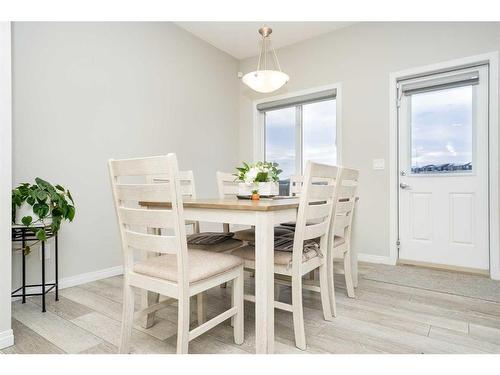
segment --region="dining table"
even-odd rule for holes
[[[185,220],[251,226],[255,228],[255,338],[256,354],[269,354],[274,352],[274,241],[274,227],[282,223],[296,221],[299,202],[299,198],[293,197],[289,198],[251,200],[233,199],[191,199],[183,201],[184,215]],[[151,209],[168,209],[170,205],[166,202],[139,202],[141,206]],[[353,277],[357,279],[357,254],[352,255],[354,268]],[[142,298],[143,304],[150,300],[147,296]]]

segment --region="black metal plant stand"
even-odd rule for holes
[[[23,305],[26,301],[26,297],[31,296],[42,296],[42,312],[46,312],[46,294],[55,289],[55,301],[58,301],[58,236],[52,232],[50,226],[45,228],[47,235],[47,239],[54,237],[55,241],[55,250],[54,254],[55,264],[55,283],[46,283],[45,272],[45,241],[41,241],[42,260],[41,261],[41,284],[32,284],[26,285],[26,257],[24,251],[24,247],[32,241],[38,241],[33,231],[23,226],[12,226],[12,242],[21,242],[22,246],[22,286],[12,292],[11,297],[21,297]],[[40,288],[40,293],[27,293],[27,288]]]

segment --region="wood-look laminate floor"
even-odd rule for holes
[[[473,294],[477,289],[476,276],[464,274],[454,278],[460,293],[456,294],[439,288],[439,280],[449,278],[449,272],[405,266],[362,265],[356,299],[346,297],[343,275],[335,275],[338,315],[332,323],[323,320],[319,294],[304,290],[304,312],[308,350],[305,352],[295,348],[291,313],[275,310],[275,353],[500,353],[500,303],[485,298],[483,293]],[[47,314],[40,313],[40,298],[30,298],[25,305],[17,301],[12,304],[15,345],[2,351],[6,353],[116,353],[119,341],[122,300],[121,277],[112,277],[60,291],[60,302],[54,303],[52,294],[48,298]],[[190,353],[254,353],[254,304],[245,301],[245,342],[240,347],[233,342],[232,329],[227,321],[191,342],[189,349]],[[175,353],[177,312],[173,304],[156,314],[156,324],[150,329],[142,329],[137,323],[132,336],[132,353]],[[208,315],[214,316],[230,305],[229,289],[214,288],[208,292]],[[290,301],[290,289],[281,285],[280,300]],[[434,278],[434,283],[417,283],[422,275]],[[487,288],[500,288],[500,283],[486,279]],[[398,273],[397,283],[390,280],[390,272]],[[370,275],[379,275],[380,271],[384,271],[385,281]],[[253,280],[249,279],[246,287],[252,289]],[[197,322],[193,313],[193,326]]]

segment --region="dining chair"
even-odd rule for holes
[[[138,313],[142,315],[159,310],[173,299],[178,301],[178,318],[177,353],[187,353],[189,342],[227,319],[234,317],[234,341],[238,344],[243,343],[243,265],[240,258],[228,254],[199,250],[188,250],[186,237],[181,190],[176,156],[172,154],[162,156],[108,161],[114,201],[121,237],[124,266],[123,280],[124,286],[124,295],[120,345],[119,349],[120,353],[128,353],[134,317],[134,287],[169,297],[166,301],[152,305]],[[226,282],[233,282],[232,307],[190,331],[190,297]],[[138,203],[142,201],[159,202],[171,202],[171,209],[143,209]],[[134,249],[144,253],[151,252],[163,255],[135,260]],[[146,176],[164,175],[167,181],[160,183],[152,183]],[[142,178],[142,183],[130,183],[130,178]]]
[[[238,247],[243,245],[242,241],[232,238],[225,238],[221,241],[210,241],[211,236],[213,238],[222,237],[216,232],[200,233],[200,226],[198,221],[186,220],[186,225],[191,226],[193,234],[187,236],[188,240],[188,248],[194,249],[207,250],[219,252],[225,252],[233,250]],[[186,171],[179,171],[179,179],[181,190],[182,199],[196,199],[196,188],[193,170],[188,170]],[[193,243],[190,240],[194,238],[198,234],[205,234],[206,241],[197,241],[200,243]],[[166,181],[163,176],[152,176],[152,181],[159,183]]]
[[[218,190],[218,194],[220,199],[236,198],[238,193],[238,183],[234,174],[229,173],[225,172],[217,171],[216,176]],[[224,222],[223,227],[224,232],[230,232],[230,225]]]
[[[289,196],[299,196],[302,189],[303,180],[303,176],[299,175],[291,175],[289,181]]]
[[[348,297],[354,298],[355,294],[354,290],[355,284],[353,279],[351,251],[351,237],[352,223],[356,199],[359,175],[359,171],[354,169],[345,168],[341,168],[339,172],[339,176],[337,180],[337,185],[333,215],[331,222],[330,239],[329,241],[331,249],[330,254],[332,258],[328,263],[329,273],[333,278],[333,258],[339,258],[343,259],[343,268]]]
[[[359,174],[359,170],[339,167],[339,178],[337,182],[342,188],[337,190],[338,196],[336,196],[334,208],[335,212],[332,217],[332,224],[335,228],[329,233],[334,236],[329,241],[332,251],[332,255],[335,259],[339,258],[343,260],[343,269],[348,297],[355,298],[354,288],[357,287],[357,281],[353,271],[354,263],[351,254],[351,233],[353,216],[354,212]],[[290,177],[290,196],[300,196],[303,178],[298,175]],[[286,227],[294,227],[296,223],[283,223],[282,225]],[[310,279],[314,279],[313,274]]]
[[[195,241],[199,243],[191,243],[191,241],[196,235],[200,234],[200,226],[198,221],[188,220],[185,225],[192,226],[192,234],[187,236],[188,244],[188,249],[195,249],[220,252],[227,252],[236,249],[244,244],[241,240],[233,238],[221,238],[223,241],[210,241],[214,238],[220,237],[218,233],[210,232],[204,234],[203,240],[207,241],[207,243],[203,243],[203,241]],[[183,199],[196,199],[196,188],[194,176],[194,173],[191,169],[186,171],[179,171],[179,181],[181,189],[181,194]],[[206,307],[205,294],[207,293],[202,292],[196,296],[197,302],[197,319],[199,325],[206,321]],[[152,181],[158,183],[165,182],[165,176],[152,176]],[[150,322],[146,322],[144,326],[146,328],[152,324],[151,319]],[[226,287],[225,283],[220,287]],[[160,298],[156,295],[156,299]]]
[[[296,345],[299,349],[306,350],[306,345],[302,298],[302,277],[315,269],[319,269],[319,288],[324,316],[324,320],[332,320],[336,312],[332,309],[335,305],[333,290],[333,278],[328,277],[327,261],[328,241],[336,187],[338,167],[309,162],[306,167],[302,192],[300,198],[295,231],[293,236],[288,238],[288,244],[285,236],[275,240],[274,259],[274,274],[282,276],[287,276],[291,277],[292,299],[292,304],[275,301],[275,308],[292,312]],[[245,263],[245,268],[255,270],[255,248],[251,246],[244,246],[231,253],[242,258]],[[254,296],[245,295],[246,300],[255,301]],[[317,178],[322,180],[322,184],[312,183]],[[314,225],[306,225],[309,220],[316,220]]]
[[[219,198],[221,199],[236,198],[238,193],[238,186],[239,182],[235,180],[234,174],[223,172],[218,171],[216,174]],[[245,241],[250,243],[254,243],[255,239],[255,230],[256,229],[252,228],[245,229],[234,231],[234,238],[238,240]],[[275,236],[279,236],[289,234],[292,230],[288,228],[279,227],[275,227]],[[224,224],[224,231],[229,232],[230,230],[229,224]]]

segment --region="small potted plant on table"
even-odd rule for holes
[[[240,181],[238,187],[238,195],[240,196],[251,197],[251,199],[256,200],[263,196],[269,197],[279,195],[279,174],[283,171],[278,168],[278,164],[270,162],[257,162],[253,164],[249,164],[244,162],[242,167],[237,167],[237,173],[235,174],[237,181]]]

